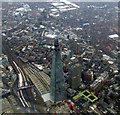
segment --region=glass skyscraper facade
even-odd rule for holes
[[[64,77],[62,64],[61,55],[60,46],[58,40],[59,39],[55,39],[54,44],[55,47],[53,53],[52,67],[51,74],[50,90],[50,92],[51,100],[54,102],[58,102],[62,101],[62,100],[64,96]]]

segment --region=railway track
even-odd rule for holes
[[[50,79],[49,76],[48,76],[43,72],[42,72],[36,68],[31,64],[27,64],[29,65],[23,68],[23,69],[27,76],[29,76],[29,77],[39,92],[40,94],[44,94],[48,92],[49,92]]]

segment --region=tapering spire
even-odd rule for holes
[[[53,53],[52,67],[51,71],[51,75],[50,90],[51,99],[53,102],[57,102],[62,101],[64,88],[64,77],[62,63],[61,54],[59,44],[58,39],[55,39],[54,42],[55,49]]]

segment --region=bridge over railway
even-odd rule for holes
[[[36,107],[37,106],[32,104],[36,102],[35,101],[33,94],[31,90],[32,86],[29,81],[29,80],[24,73],[22,69],[22,67],[26,64],[24,63],[16,57],[16,56],[13,51],[11,51],[5,40],[2,41],[3,46],[2,49],[4,53],[8,56],[8,59],[13,68],[17,73],[18,76],[17,77],[13,84],[13,87],[11,87],[9,92],[5,92],[7,93],[2,95],[5,96],[8,94],[13,94],[11,93],[15,94],[15,95],[19,100],[19,102],[18,102],[22,108],[23,106],[25,110],[27,112],[28,112],[32,111],[33,113],[33,111],[38,112],[40,112],[40,110]]]

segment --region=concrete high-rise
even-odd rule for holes
[[[79,64],[73,64],[75,65],[70,65],[69,72],[69,82],[72,89],[76,89],[80,86],[81,72],[81,65]]]
[[[58,102],[62,101],[62,100],[64,97],[64,77],[62,64],[61,55],[60,46],[58,42],[58,39],[55,39],[54,44],[54,48],[55,46],[53,53],[52,67],[51,71],[51,75],[50,90],[50,96],[52,101],[54,102]]]

